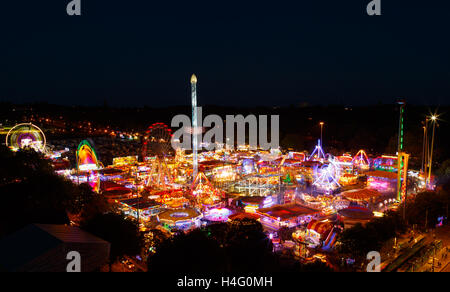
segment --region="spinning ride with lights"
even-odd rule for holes
[[[330,158],[330,160],[314,171],[314,185],[318,188],[325,191],[331,191],[335,190],[341,186],[339,182],[341,175],[341,169],[334,158]]]
[[[98,192],[100,189],[100,179],[98,171],[103,167],[100,161],[99,163],[98,157],[94,149],[90,143],[86,139],[79,144],[76,154],[77,171],[78,181],[80,180],[80,176],[86,177],[87,183],[91,186],[94,191]]]
[[[6,146],[10,148],[11,150],[16,151],[27,148],[32,149],[38,152],[44,153],[46,145],[46,138],[42,130],[38,127],[30,123],[23,123],[15,126],[9,131],[6,137]]]
[[[322,145],[320,140],[319,140],[318,144],[313,152],[309,158],[308,161],[325,161],[327,157],[326,156],[323,150]]]
[[[370,162],[368,157],[365,151],[361,149],[353,159],[353,165],[357,168],[361,170],[369,170],[370,166]]]
[[[174,153],[171,145],[172,131],[168,126],[162,123],[156,123],[149,127],[143,139],[143,145],[142,154],[144,162],[151,164],[151,171],[147,178],[146,185],[149,187],[156,187],[164,189],[169,185],[173,183],[173,178],[167,164],[167,158]]]
[[[250,175],[258,172],[258,167],[256,161],[253,159],[247,158],[242,161],[241,169],[241,173],[244,175]]]
[[[212,186],[212,185],[207,178],[203,172],[200,172],[195,179],[192,185],[192,190],[193,188],[192,195],[196,198],[197,202],[203,205],[212,205],[217,202],[221,200],[224,196],[225,192]]]

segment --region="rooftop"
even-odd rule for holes
[[[354,190],[345,192],[341,195],[345,198],[352,201],[364,201],[369,200],[373,198],[376,198],[382,195],[379,191],[371,189],[360,189],[358,190]]]
[[[376,177],[390,179],[394,180],[397,179],[397,173],[395,172],[391,172],[376,170],[378,171],[375,171],[367,172],[367,176],[370,177]]]
[[[287,220],[293,218],[302,216],[313,215],[319,213],[320,211],[301,205],[297,204],[288,204],[286,205],[278,205],[268,208],[260,209],[259,208],[257,212],[262,215],[269,216],[275,218],[279,218],[283,220]]]

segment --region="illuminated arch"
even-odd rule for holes
[[[98,170],[100,166],[97,155],[94,149],[91,145],[86,139],[79,144],[77,152],[76,151],[77,169],[79,171],[83,171]]]
[[[88,141],[84,139],[79,145],[76,153],[76,157],[78,176],[80,175],[79,172],[83,172],[87,173],[88,181],[89,185],[91,186],[94,191],[99,192],[100,190],[100,180],[99,173],[96,171],[102,168],[102,164],[98,160],[97,154],[94,149]]]

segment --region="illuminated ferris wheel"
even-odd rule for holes
[[[172,130],[168,126],[163,123],[157,123],[150,126],[147,130],[143,139],[143,144],[142,155],[144,160],[149,157],[156,156],[162,158],[173,154],[173,150],[171,144],[172,134]]]
[[[166,161],[167,157],[173,155],[173,151],[171,142],[172,136],[172,131],[168,126],[163,123],[156,123],[149,127],[143,139],[143,145],[142,152],[143,160],[151,165],[151,170],[146,181],[146,185],[159,188],[166,189],[168,184],[172,184],[174,180]]]
[[[15,151],[26,148],[35,150],[37,152],[45,152],[46,142],[46,138],[42,130],[38,127],[30,123],[23,123],[15,126],[9,131],[6,137],[6,146]]]
[[[326,191],[332,191],[340,187],[339,181],[341,176],[341,168],[336,162],[334,158],[330,158],[330,160],[322,166],[317,168],[314,173],[314,185],[319,188]]]

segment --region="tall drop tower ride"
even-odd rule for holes
[[[198,127],[197,104],[197,78],[195,74],[193,74],[191,78],[191,86],[192,108],[192,134],[193,142],[192,140],[193,148],[193,179],[197,178],[198,170]]]
[[[405,152],[404,137],[404,119],[406,103],[406,100],[402,99],[397,102],[400,108],[399,132],[398,135],[398,150],[397,185],[397,201],[404,201],[406,207],[407,191],[408,169],[409,159],[410,155]]]

